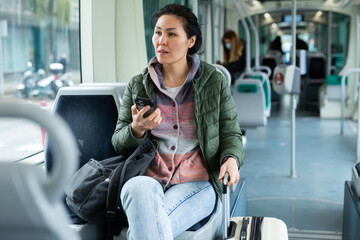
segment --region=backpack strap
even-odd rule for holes
[[[156,150],[155,146],[149,138],[146,138],[143,143],[139,145],[131,156],[129,157],[113,171],[110,178],[111,180],[108,189],[107,200],[106,204],[107,210],[107,231],[106,238],[110,240],[115,235],[119,235],[121,227],[121,222],[127,222],[126,217],[118,208],[120,206],[121,208],[120,197],[120,193],[122,188],[126,181],[135,176],[139,174],[139,172],[148,166],[155,156]]]
[[[112,173],[110,178],[111,180],[109,184],[106,204],[107,208],[106,217],[107,221],[106,222],[106,240],[112,240],[114,235],[118,235],[119,232],[120,234],[120,223],[121,223],[118,219],[118,212],[117,208],[118,202],[117,197],[119,200],[119,181],[122,169],[124,166],[124,162],[123,164],[119,164],[119,165]]]

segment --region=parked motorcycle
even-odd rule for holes
[[[66,73],[62,74],[63,70],[63,65],[60,63],[52,63],[48,66],[51,73],[49,76],[45,76],[45,71],[41,69],[38,70],[37,77],[32,72],[30,64],[28,62],[28,70],[24,72],[23,83],[19,84],[16,88],[16,95],[21,98],[36,97],[48,97],[54,99],[58,91],[62,87],[69,86],[73,86],[73,82],[70,79],[70,73]]]

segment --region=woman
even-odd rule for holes
[[[222,64],[231,73],[232,85],[244,70],[245,68],[245,61],[243,56],[244,50],[243,42],[239,39],[235,32],[231,30],[229,30],[224,33],[222,40],[223,50],[223,57],[224,61]]]
[[[124,95],[116,128],[112,140],[116,152],[129,155],[147,136],[158,143],[156,156],[144,173],[127,181],[122,189],[120,198],[129,223],[127,239],[172,239],[196,223],[211,214],[215,206],[216,194],[220,195],[221,181],[227,171],[230,175],[229,186],[239,180],[239,168],[243,162],[244,156],[242,150],[241,133],[233,100],[225,79],[214,67],[199,60],[195,55],[202,45],[202,37],[196,16],[185,6],[173,4],[165,6],[152,16],[156,21],[152,40],[156,54],[150,61],[146,69],[130,81]],[[151,107],[147,106],[139,111],[134,103],[136,97],[151,98],[156,104],[156,110],[146,118],[142,116]]]

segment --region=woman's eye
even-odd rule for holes
[[[176,36],[176,34],[174,33],[170,33],[167,35],[172,36]]]
[[[156,35],[161,35],[161,32],[160,31],[156,31],[155,34]]]

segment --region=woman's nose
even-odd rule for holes
[[[159,44],[164,45],[166,44],[167,40],[165,35],[163,34],[164,35],[160,36],[159,40]]]

